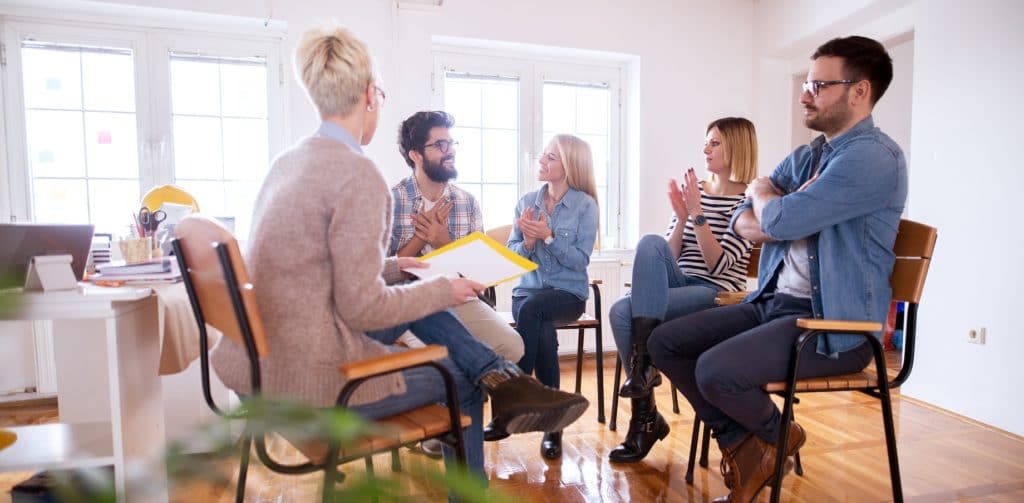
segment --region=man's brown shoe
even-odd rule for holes
[[[492,424],[495,429],[513,434],[534,431],[548,432],[561,430],[573,423],[583,414],[589,405],[589,401],[584,397],[545,386],[532,377],[519,375],[503,381],[489,391],[493,402],[492,409],[494,418]]]

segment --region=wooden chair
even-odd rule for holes
[[[594,306],[594,316],[584,312],[576,321],[555,328],[559,329],[578,330],[576,362],[576,371],[575,394],[581,394],[582,359],[584,352],[584,345],[585,331],[592,328],[595,332],[597,385],[598,389],[598,423],[605,423],[604,389],[603,372],[603,344],[601,315],[602,311],[600,288],[602,281],[597,279],[590,279],[590,286],[593,292]],[[513,227],[512,225],[506,225],[485,231],[488,236],[501,243],[507,243]],[[516,325],[512,312],[501,312],[501,314],[513,329]],[[492,286],[485,295],[493,302],[492,307],[496,305],[496,293]]]
[[[903,384],[909,377],[914,361],[918,308],[937,238],[937,229],[905,218],[900,224],[894,248],[897,259],[890,280],[893,300],[906,303],[902,364],[895,376],[890,376],[887,366],[884,348],[874,333],[882,330],[882,324],[875,322],[811,319],[797,319],[797,326],[806,331],[796,339],[792,349],[787,381],[766,384],[763,388],[768,392],[784,394],[785,400],[782,415],[782,425],[792,420],[795,394],[809,392],[857,391],[879,399],[881,404],[893,496],[895,503],[901,503],[903,499],[891,400],[890,390]],[[874,369],[866,369],[859,373],[797,380],[798,356],[806,344],[815,342],[820,334],[839,333],[857,335],[867,340],[874,352]],[[785,456],[778,456],[771,500],[775,503],[779,502]],[[781,428],[777,446],[783,453],[788,439],[789,428]]]
[[[337,406],[344,407],[357,387],[371,377],[429,365],[443,376],[447,393],[447,408],[434,404],[375,421],[383,430],[343,448],[334,440],[299,446],[311,461],[294,465],[284,465],[271,458],[266,449],[264,434],[251,431],[247,423],[241,439],[241,454],[236,502],[243,501],[251,445],[255,443],[257,456],[269,469],[282,474],[302,474],[323,471],[325,476],[323,497],[325,501],[344,475],[337,470],[337,465],[365,457],[369,468],[373,466],[368,456],[378,452],[391,451],[404,444],[430,438],[440,438],[454,447],[459,463],[466,463],[462,429],[470,424],[470,417],[461,415],[452,376],[438,361],[447,356],[447,348],[433,345],[340,366],[338,370],[347,381],[336,399]],[[229,231],[210,218],[194,215],[184,219],[176,228],[176,237],[173,244],[199,329],[202,391],[207,404],[216,413],[225,417],[231,416],[214,403],[210,389],[207,324],[220,330],[229,342],[244,347],[248,355],[252,396],[261,395],[261,374],[259,359],[269,354],[264,330],[256,302],[256,286],[251,283],[236,241]]]

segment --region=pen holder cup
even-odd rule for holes
[[[152,259],[152,238],[148,236],[142,237],[124,238],[120,240],[118,244],[122,254],[122,256],[126,263],[136,263],[148,261]]]

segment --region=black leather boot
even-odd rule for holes
[[[632,399],[632,417],[630,418],[629,429],[623,442],[609,453],[609,460],[618,463],[631,463],[641,461],[648,453],[657,441],[665,438],[670,431],[669,425],[656,409],[653,396],[649,394],[644,397]]]
[[[536,431],[559,431],[576,421],[585,412],[590,402],[582,396],[551,388],[542,384],[532,377],[524,375],[514,365],[508,368],[489,372],[481,378],[480,382],[489,392],[492,402],[492,419],[489,436],[493,439],[501,439],[502,435]]]
[[[654,387],[661,384],[661,375],[651,364],[647,346],[648,339],[652,331],[662,322],[656,318],[634,317],[632,321],[632,355],[629,375],[619,391],[620,396],[628,398],[638,398],[650,394]]]
[[[549,459],[557,459],[561,457],[562,449],[562,431],[558,431],[550,432],[546,432],[543,436],[540,450],[543,457]]]

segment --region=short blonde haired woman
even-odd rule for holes
[[[448,346],[450,358],[443,361],[456,381],[462,409],[474,422],[464,433],[468,468],[483,476],[482,421],[482,392],[490,391],[494,409],[502,414],[503,425],[511,432],[538,431],[570,424],[584,412],[588,403],[584,398],[544,387],[472,337],[447,309],[477,296],[484,286],[466,279],[450,279],[439,276],[408,284],[396,285],[405,279],[401,269],[417,266],[415,257],[385,258],[392,206],[390,191],[378,168],[360,149],[373,138],[385,96],[377,82],[366,46],[346,29],[338,26],[312,29],[303,36],[296,53],[295,71],[322,120],[318,130],[281,153],[274,161],[257,198],[247,256],[253,283],[260,287],[257,299],[267,333],[269,355],[261,361],[266,394],[304,400],[318,406],[332,406],[345,382],[337,371],[338,365],[399,351],[392,344],[407,328],[425,342]],[[444,400],[445,386],[437,371],[419,368],[370,380],[355,391],[352,410],[373,419]],[[231,388],[248,394],[248,370],[246,352],[228,340],[216,347],[212,360],[220,378]]]
[[[599,217],[591,149],[585,141],[570,135],[556,135],[541,155],[538,167],[538,180],[546,182],[539,190],[526,194],[516,206],[514,227],[509,239],[508,247],[539,265],[537,269],[523,276],[513,291],[512,309],[518,332],[523,339],[525,353],[518,366],[527,374],[534,372],[540,383],[558,389],[560,373],[558,363],[556,325],[576,320],[583,312],[589,292],[587,267],[597,238]],[[561,428],[548,429],[542,440],[541,452],[544,457],[551,459],[561,456]],[[486,433],[487,439],[500,438],[502,433],[490,427]]]

